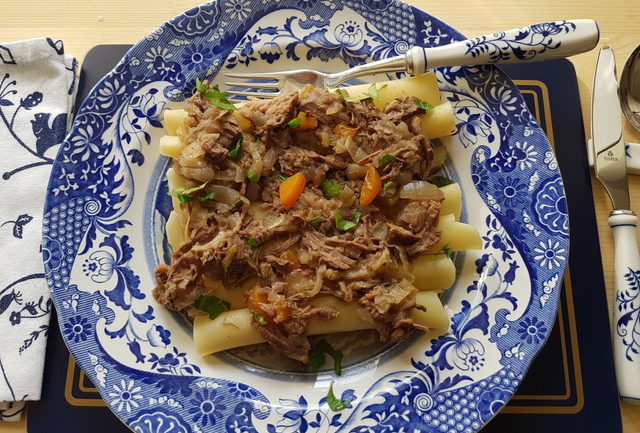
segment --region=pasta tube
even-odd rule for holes
[[[477,229],[469,224],[453,221],[450,219],[441,217],[438,224],[437,229],[441,232],[439,241],[425,250],[425,254],[436,254],[442,251],[445,246],[451,250],[455,251],[470,250],[475,250],[482,249],[482,241]]]
[[[452,260],[444,254],[428,255],[419,256],[412,260],[412,267],[411,274],[414,276],[413,285],[420,290],[435,291],[440,292],[450,287],[455,282],[456,274],[456,269]]]
[[[409,77],[398,80],[385,81],[377,83],[378,95],[381,100],[373,100],[374,105],[379,109],[383,110],[386,104],[392,100],[400,97],[407,96],[416,97],[433,106],[441,105],[441,98],[436,77],[434,72],[429,72],[417,76]],[[349,95],[354,96],[367,92],[371,84],[367,83],[354,86],[346,87]]]
[[[177,129],[185,124],[188,118],[188,115],[186,111],[182,109],[176,110],[168,110],[170,109],[164,111],[163,115],[164,125],[168,135],[171,136],[177,136]]]
[[[432,139],[452,135],[456,130],[453,108],[449,102],[445,102],[445,103],[435,106],[431,109],[421,116],[422,129],[426,136]]]
[[[215,320],[211,320],[207,315],[199,315],[194,318],[193,336],[197,350],[201,356],[234,348],[265,342],[251,324],[252,314],[248,307],[224,312],[218,316]],[[332,306],[338,310],[340,314],[334,320],[325,320],[317,318],[311,318],[307,332],[308,335],[313,335],[369,329],[373,329],[373,323],[366,319],[366,315],[360,315],[358,305],[343,302],[334,297],[328,296],[313,299],[312,304]],[[430,328],[443,330],[448,329],[449,319],[436,293],[432,292],[419,292],[416,296],[416,302],[426,307],[426,312],[414,309],[412,314],[415,322],[419,324]]]
[[[447,185],[440,188],[444,195],[444,200],[442,204],[440,212],[442,215],[449,214],[454,214],[455,221],[459,221],[462,207],[461,200],[461,191],[460,187],[458,183],[452,183],[454,184]]]

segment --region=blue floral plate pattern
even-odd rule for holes
[[[555,157],[543,132],[533,119],[516,87],[495,67],[452,67],[437,70],[439,85],[456,113],[457,132],[444,141],[451,155],[447,173],[461,183],[464,197],[463,219],[480,229],[485,249],[457,254],[458,277],[455,285],[442,298],[451,317],[451,329],[444,335],[414,334],[410,340],[347,366],[341,378],[327,370],[316,374],[289,374],[225,355],[202,358],[196,353],[189,328],[152,299],[153,268],[167,259],[168,250],[163,232],[169,204],[164,176],[169,162],[157,151],[163,109],[178,106],[193,90],[196,76],[213,78],[225,70],[256,71],[290,69],[300,65],[333,71],[374,59],[401,54],[413,45],[439,45],[463,38],[458,32],[433,17],[396,0],[221,0],[194,8],[157,28],[132,48],[111,73],[95,87],[78,112],[74,124],[57,157],[50,179],[43,226],[44,265],[66,343],[81,368],[89,375],[114,413],[136,432],[162,433],[213,432],[476,432],[510,399],[553,326],[568,249],[568,218],[564,192]],[[354,400],[343,412],[331,412],[325,398],[331,381],[337,397]],[[546,38],[557,32],[555,28],[531,29]]]

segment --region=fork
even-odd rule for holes
[[[242,82],[225,82],[229,94],[237,96],[250,96],[264,98],[274,98],[295,88],[300,88],[307,84],[326,89],[331,89],[351,79],[362,76],[393,72],[406,72],[412,75],[419,75],[435,67],[538,61],[566,57],[588,51],[595,47],[599,39],[599,30],[596,21],[588,19],[579,19],[548,22],[500,32],[430,48],[415,46],[402,55],[379,60],[335,73],[326,73],[308,69],[261,73],[226,73],[224,77],[250,80]],[[235,90],[239,87],[252,90]]]

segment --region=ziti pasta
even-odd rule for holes
[[[449,321],[437,294],[453,285],[456,273],[451,252],[482,247],[476,229],[460,221],[461,193],[458,184],[432,175],[440,169],[447,154],[442,146],[433,146],[431,139],[449,134],[455,129],[451,105],[441,102],[433,73],[417,77],[332,91],[308,87],[272,100],[255,100],[235,107],[217,87],[198,82],[195,94],[188,100],[185,109],[164,111],[166,134],[160,141],[160,153],[174,159],[167,175],[174,208],[166,224],[167,238],[173,250],[171,263],[157,267],[154,297],[167,308],[194,316],[194,343],[202,355],[263,342],[295,360],[308,363],[309,335],[376,328],[382,341],[401,341],[414,329],[448,329]]]

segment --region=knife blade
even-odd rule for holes
[[[616,73],[614,53],[608,46],[600,50],[594,78],[592,106],[592,136],[595,174],[606,190],[612,202],[613,208],[608,220],[613,233],[615,248],[614,284],[616,305],[614,309],[613,338],[614,359],[619,396],[631,402],[640,402],[640,355],[637,350],[635,321],[627,319],[629,312],[640,310],[640,296],[629,295],[635,288],[628,285],[640,276],[640,255],[638,250],[637,235],[638,218],[630,208],[629,190],[626,171],[625,148],[622,132],[622,115]]]
[[[592,103],[592,125],[591,130],[592,134],[594,158],[594,167],[596,176],[605,188],[612,202],[614,210],[630,210],[629,192],[626,169],[625,148],[622,132],[622,116],[616,72],[615,58],[612,48],[604,47],[599,53],[594,80]]]

